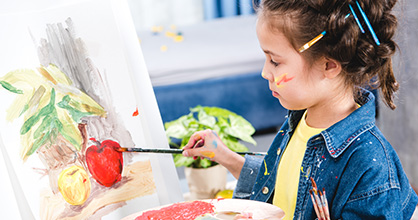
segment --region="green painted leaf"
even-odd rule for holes
[[[78,150],[82,149],[81,148],[81,143],[80,143],[75,139],[78,139],[74,136],[77,135],[71,132],[67,132],[66,128],[63,125],[57,118],[54,123],[55,123],[57,128],[58,128],[59,133],[68,141]]]
[[[70,107],[70,103],[71,99],[69,95],[65,95],[62,100],[58,103],[57,104],[58,107],[65,109],[68,111],[72,118],[76,123],[80,123],[81,122],[81,118],[92,115],[92,113],[88,112],[83,112],[71,106]]]
[[[26,154],[26,156],[30,156],[31,155],[41,146],[46,143],[46,141],[50,139],[51,131],[46,132],[43,136],[39,138],[34,142],[32,146]]]
[[[0,83],[2,86],[2,87],[11,92],[18,94],[23,94],[23,91],[19,89],[18,89],[9,83],[5,81],[0,81]]]
[[[50,115],[46,115],[48,116],[45,116],[38,128],[35,131],[32,138],[37,139],[42,135],[46,133],[50,130],[51,130],[53,125],[52,123],[53,117]]]
[[[53,89],[52,88],[51,93],[50,103],[44,107],[38,112],[26,120],[22,126],[20,132],[21,135],[23,135],[27,133],[41,118],[47,115],[52,113],[55,108],[54,103],[55,105],[55,90]]]
[[[29,105],[27,104],[26,103],[22,110],[20,114],[19,113],[19,117],[23,115],[29,108]]]

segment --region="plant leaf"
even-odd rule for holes
[[[185,127],[183,122],[187,120],[188,116],[186,115],[181,117],[176,120],[170,122],[166,122],[165,124],[166,134],[168,137],[180,139],[184,138],[188,133],[187,129]]]
[[[216,118],[213,116],[208,115],[202,108],[198,113],[198,121],[201,125],[206,126],[206,129],[210,129],[213,128],[216,123]]]
[[[212,161],[209,160],[205,158],[204,159],[200,159],[200,164],[201,168],[207,168],[211,166],[212,166]]]
[[[241,144],[238,140],[229,138],[225,138],[227,139],[223,139],[223,141],[228,147],[230,149],[233,151],[237,152],[241,152],[248,151],[248,149],[245,145]]]
[[[251,136],[255,131],[254,127],[247,121],[242,117],[240,116],[235,115],[230,115],[229,120],[229,121],[231,125],[229,128],[225,128],[225,132],[232,136],[233,136],[242,140],[250,143],[254,145],[256,145],[255,141]]]
[[[169,139],[173,138],[182,139],[179,148],[183,148],[188,142],[191,135],[197,131],[207,129],[211,129],[217,132],[222,141],[233,151],[248,151],[247,147],[241,143],[240,143],[238,139],[248,142],[255,145],[255,141],[251,136],[255,131],[254,127],[246,120],[241,116],[228,110],[217,107],[203,107],[199,105],[190,109],[190,113],[170,122],[165,123],[166,132]],[[181,155],[175,155],[174,159],[176,166],[185,166],[197,168],[206,168],[215,165],[216,163],[207,159],[199,159],[194,160],[191,158],[185,158]]]
[[[217,107],[203,107],[203,108],[206,113],[215,117],[223,117],[228,118],[230,114],[231,115],[237,115],[237,114],[226,109],[221,108]]]
[[[173,155],[174,159],[173,157],[175,163],[174,163],[176,167],[186,166],[187,167],[191,166],[191,165],[194,161],[194,159],[190,157],[185,157],[180,154]]]

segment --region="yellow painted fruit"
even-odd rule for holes
[[[88,176],[86,171],[82,167],[74,165],[66,169],[61,172],[58,178],[58,186],[59,190],[63,197],[69,204],[74,205],[80,205],[84,203],[88,198],[90,194],[91,188],[91,184]]]
[[[226,199],[231,199],[233,195],[233,190],[223,190],[219,192],[218,192],[215,197],[217,199],[221,198]]]

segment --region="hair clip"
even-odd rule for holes
[[[375,33],[366,15],[357,0],[356,3],[356,4],[364,21],[365,21],[366,25],[371,33],[372,36],[375,42],[379,47],[380,43],[380,42]],[[298,49],[300,53],[301,53],[308,49],[323,37],[326,33],[326,31],[324,31]],[[354,18],[362,33],[365,33],[364,29],[360,22],[358,17],[350,3],[349,6],[349,7]],[[345,17],[346,20],[350,15],[350,13],[348,13]]]
[[[323,31],[323,32],[311,40],[307,43],[302,46],[299,50],[300,53],[303,52],[309,48],[322,38],[326,33],[326,31]],[[345,17],[344,19],[347,19],[351,14],[352,13],[348,13]],[[354,14],[354,11],[353,12]]]
[[[356,22],[360,29],[362,33],[366,33],[365,32],[355,12],[350,3],[349,6],[349,7],[353,15]]]
[[[324,31],[317,36],[305,44],[300,48],[299,47],[299,52],[301,53],[308,49],[309,48],[322,38],[326,33],[326,31]]]
[[[376,35],[376,34],[373,29],[366,15],[358,2],[357,0],[356,3],[356,4],[366,24],[366,25],[371,33],[372,36],[374,40],[379,47],[380,43],[380,42]]]

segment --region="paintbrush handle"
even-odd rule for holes
[[[184,151],[181,149],[152,149],[134,148],[119,148],[118,151],[123,152],[135,152],[152,153],[158,153],[175,154],[180,154]]]
[[[246,155],[261,156],[265,156],[268,154],[265,152],[252,152],[249,151],[245,152],[235,152],[241,155]]]
[[[119,148],[118,151],[123,152],[134,152],[153,153],[158,153],[175,154],[180,154],[184,151],[181,149],[153,149],[135,148]],[[246,155],[246,154],[250,155],[259,156],[264,156],[267,154],[263,152],[235,152],[241,155]]]

